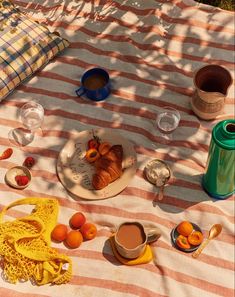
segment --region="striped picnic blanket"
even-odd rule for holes
[[[229,90],[224,113],[214,121],[203,121],[197,118],[191,109],[190,102],[194,87],[192,81],[194,71],[204,65],[214,63],[226,67],[234,78],[234,14],[189,0],[115,0],[57,1],[35,0],[16,0],[17,7],[70,41],[70,47],[0,103],[0,151],[12,146],[14,152],[10,159],[0,161],[0,210],[15,200],[25,197],[45,197],[58,199],[60,206],[58,223],[66,223],[74,212],[81,211],[86,215],[88,221],[94,222],[99,230],[94,240],[84,242],[77,250],[68,249],[62,244],[52,244],[62,253],[70,257],[73,263],[73,276],[69,283],[58,286],[46,285],[37,288],[29,282],[10,284],[0,277],[0,296],[36,296],[122,297],[163,297],[234,296],[234,196],[224,200],[214,200],[201,189],[201,178],[205,170],[212,128],[218,121],[234,117],[234,84]],[[127,187],[117,196],[102,200],[86,200],[70,195],[59,181],[56,172],[56,162],[59,154],[66,142],[79,131],[109,127],[133,143],[137,156],[137,172]],[[154,258],[150,263],[133,266],[121,265],[114,256],[108,239],[117,225],[127,220],[139,221],[146,225],[157,225],[163,233],[159,240],[151,244]],[[200,226],[206,237],[211,226],[217,222],[223,225],[222,233],[208,245],[197,259],[193,259],[190,253],[183,253],[172,246],[170,235],[172,229],[182,220],[188,220]],[[28,100],[36,100],[45,107],[45,117],[42,129],[37,132],[33,141],[24,147],[16,146],[11,141],[11,132],[21,126],[18,112],[21,105]],[[106,101],[95,103],[83,97],[77,97],[75,91],[80,85],[80,79],[84,71],[94,66],[104,67],[109,73],[112,81],[112,92]],[[169,185],[165,188],[163,200],[153,204],[157,189],[145,180],[143,170],[148,161],[155,158],[166,161],[173,173]],[[174,133],[172,142],[166,145],[154,127],[156,112],[166,105],[177,108],[181,115],[180,125]],[[20,165],[29,154],[38,161],[32,169],[33,180],[25,190],[16,190],[6,185],[4,178],[6,171],[13,166]],[[26,214],[29,209],[20,207],[9,211],[7,218],[12,219]]]

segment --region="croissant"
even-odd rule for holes
[[[110,174],[106,171],[102,169],[99,169],[93,176],[92,182],[93,186],[96,190],[99,190],[105,187],[111,182],[111,178]]]
[[[110,149],[104,156],[104,158],[115,162],[122,162],[123,158],[123,149],[121,145],[113,145]]]
[[[122,174],[122,165],[123,153],[123,149],[121,145],[113,145],[107,153],[97,160],[95,162],[96,173],[93,175],[92,182],[93,187],[97,190],[99,190],[105,187],[110,183],[114,181],[119,178]]]

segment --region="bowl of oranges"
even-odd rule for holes
[[[202,231],[199,226],[191,222],[187,221],[182,221],[172,230],[171,234],[171,238],[173,243],[176,248],[182,251],[187,252],[192,252],[196,250],[200,245],[202,242],[204,237]]]

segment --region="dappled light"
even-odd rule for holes
[[[10,159],[0,161],[1,180],[0,189],[2,197],[1,208],[21,196],[56,198],[60,205],[58,223],[67,222],[73,211],[82,211],[97,226],[98,232],[94,241],[84,241],[79,249],[67,249],[64,244],[51,244],[74,260],[73,273],[70,284],[62,286],[64,296],[126,297],[139,296],[147,297],[172,296],[177,292],[181,297],[188,297],[194,290],[193,296],[218,295],[232,297],[233,238],[234,234],[233,215],[234,194],[222,201],[208,195],[202,184],[207,165],[213,127],[222,120],[234,119],[234,15],[230,12],[204,5],[192,0],[54,0],[13,0],[17,7],[33,20],[38,22],[68,41],[70,45],[28,79],[23,81],[13,92],[0,103],[1,150],[13,146],[14,153]],[[119,145],[116,134],[127,141],[133,152],[134,166],[130,176],[124,171],[122,188],[115,188],[115,182],[103,190],[102,195],[89,185],[88,191],[84,185],[94,173],[95,163],[90,164],[73,149],[78,145],[84,154],[88,148],[88,140],[100,134],[104,128],[110,136],[99,141],[111,140],[113,145]],[[158,225],[163,235],[155,242],[151,243],[153,253],[152,260],[136,267],[120,264],[113,253],[109,240],[115,229],[123,221],[140,221],[147,226]],[[192,110],[192,99],[195,94],[194,75],[199,68],[209,64],[220,65],[228,70],[232,77],[233,83],[224,99],[224,110],[216,117],[207,121],[197,116]],[[182,221],[190,221],[201,227],[205,239],[212,223],[223,223],[223,233],[207,247],[198,260],[191,260],[191,255],[176,248],[171,241],[171,231]],[[86,71],[94,67],[104,68],[109,74],[111,92],[105,100],[93,101],[85,95],[78,96],[75,91],[82,86],[81,78]],[[23,103],[33,100],[41,104],[45,112],[41,129],[37,130],[32,141],[19,145],[22,141],[24,129],[20,119],[19,111]],[[29,155],[34,157],[36,162],[32,169],[32,179],[30,186],[21,191],[7,187],[4,178],[6,170],[21,163]],[[162,189],[146,179],[146,164],[153,159],[160,159],[170,167],[171,174],[165,185],[162,200],[158,200],[159,193]],[[168,106],[180,112],[180,120],[175,130],[167,136],[155,126],[157,114]],[[37,293],[41,296],[60,296],[62,291],[60,286],[41,286]],[[27,294],[35,294],[35,287],[17,283],[13,290]],[[0,50],[12,56],[6,42]],[[20,211],[11,210],[9,217],[19,217]],[[8,293],[11,285],[4,283],[4,289]],[[33,48],[28,48],[27,55],[33,55]],[[115,195],[109,195],[109,188],[114,189]],[[223,278],[213,272],[218,268]],[[71,170],[70,160],[77,162]],[[71,146],[69,150],[64,149],[73,139]],[[25,44],[29,38],[25,33]],[[87,133],[85,139],[81,133]]]
[[[193,90],[192,79],[192,74],[201,64],[216,61],[216,48],[205,46],[209,43],[203,42],[197,32],[197,27],[183,25],[180,32],[176,22],[184,19],[184,11],[175,5],[170,8],[170,4],[156,3],[154,8],[144,9],[142,14],[138,14],[140,7],[138,1],[124,1],[120,2],[108,1],[103,5],[99,5],[99,1],[73,1],[55,1],[53,5],[46,1],[32,1],[22,5],[22,1],[18,4],[33,17],[46,24],[53,30],[59,29],[62,36],[66,38],[72,43],[66,55],[77,67],[75,77],[78,85],[83,69],[98,64],[92,56],[87,59],[89,53],[94,54],[98,53],[103,60],[103,66],[109,71],[114,82],[113,92],[121,103],[128,106],[132,100],[137,101],[142,118],[145,111],[153,120],[156,110],[167,103],[179,109],[187,118],[190,113],[189,100]],[[232,39],[232,35],[220,33],[220,44],[229,44]],[[60,62],[64,64],[64,59],[59,57],[56,65],[52,65],[51,71],[59,74]],[[148,106],[143,105],[141,100],[149,97],[155,99]],[[175,100],[178,96],[184,99],[184,105],[177,104]],[[69,94],[74,96],[74,88],[68,85]],[[96,22],[96,33],[92,33],[91,25]],[[213,15],[208,14],[208,23],[213,22]],[[40,77],[44,78],[44,69],[39,73]],[[205,30],[198,20],[200,30]],[[213,39],[214,30],[206,33],[211,34]],[[122,50],[122,41],[127,41]],[[191,19],[188,23],[194,24],[195,20]],[[65,80],[66,76],[62,73],[61,79]],[[37,82],[32,80],[31,88]],[[128,17],[132,18],[132,23],[128,22]],[[192,17],[196,10],[192,9]],[[133,10],[126,10],[131,6]],[[189,57],[193,57],[193,64]],[[146,86],[143,93],[143,84]]]

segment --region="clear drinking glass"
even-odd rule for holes
[[[172,138],[172,134],[174,130],[178,127],[180,120],[180,112],[175,109],[171,107],[165,106],[167,107],[163,107],[157,114],[156,120],[155,124],[157,129],[161,132],[161,136],[166,139],[170,140]]]
[[[41,127],[44,117],[44,108],[38,103],[31,101],[33,102],[28,102],[21,107],[20,112],[20,118],[22,123],[27,130],[28,134],[27,137],[32,139],[34,138],[34,134],[37,129]]]

